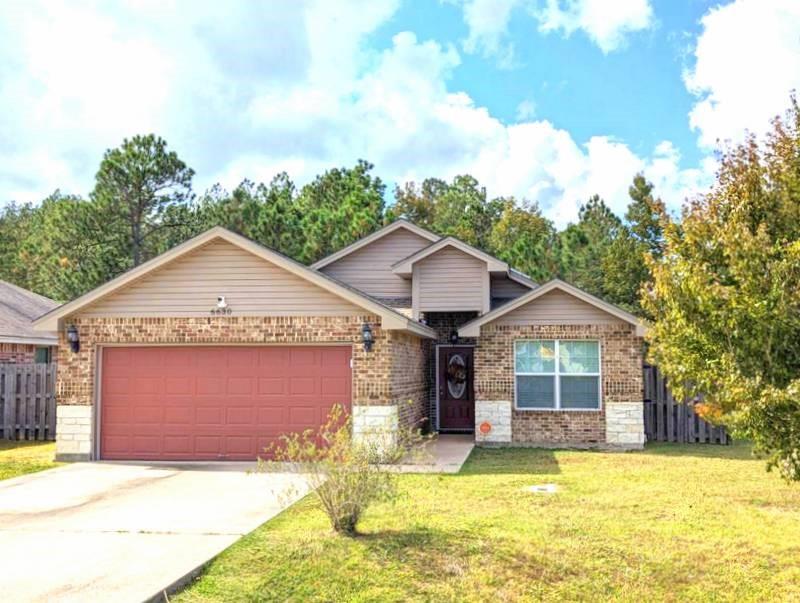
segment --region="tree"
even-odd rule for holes
[[[603,261],[608,249],[623,229],[622,221],[610,209],[598,195],[594,195],[579,210],[579,221],[575,224],[571,224],[559,234],[559,268],[562,278],[594,295],[605,297]]]
[[[504,200],[502,212],[498,220],[493,224],[489,239],[489,250],[501,259],[530,276],[535,280],[544,281],[551,279],[557,270],[557,259],[554,252],[556,234],[552,223],[543,217],[537,204],[526,202],[519,204],[512,198]]]
[[[653,283],[643,301],[656,322],[649,333],[652,358],[669,378],[677,396],[703,395],[703,415],[732,427],[735,435],[752,439],[757,450],[768,456],[768,468],[777,467],[786,479],[800,480],[800,111],[794,97],[786,119],[775,119],[772,131],[761,144],[753,136],[724,153],[716,182],[709,194],[696,199],[684,208],[682,226],[667,225],[663,258],[652,260]]]
[[[22,245],[31,228],[31,223],[36,212],[36,208],[31,204],[18,205],[13,203],[8,205],[0,211],[0,280],[11,282],[25,288],[31,289],[29,281],[29,258],[23,253]]]
[[[96,184],[91,196],[92,200],[107,211],[107,227],[110,231],[116,228],[124,229],[127,235],[131,266],[136,266],[153,255],[159,246],[153,236],[177,225],[163,219],[167,208],[172,205],[186,203],[191,197],[191,183],[194,172],[172,151],[167,151],[167,142],[153,134],[125,139],[120,147],[106,151],[96,176]]]
[[[637,314],[643,314],[640,291],[643,285],[652,278],[646,260],[648,256],[659,258],[663,255],[664,235],[664,224],[668,219],[663,201],[652,196],[653,185],[645,180],[643,175],[637,173],[629,190],[629,194],[632,200],[625,215],[626,224],[620,229],[617,237],[611,242],[602,259],[603,277],[603,291],[607,300],[623,307]]]
[[[389,219],[402,217],[444,236],[453,236],[469,244],[485,250],[491,248],[490,237],[495,223],[499,218],[505,204],[503,199],[488,200],[486,191],[473,176],[462,175],[454,178],[450,184],[438,179],[427,179],[420,185],[409,183],[395,191],[396,203],[386,212]]]
[[[312,182],[303,187],[296,201],[297,212],[301,217],[302,246],[296,259],[309,263],[316,261],[374,231],[383,223],[385,186],[380,178],[370,175],[374,165],[360,159],[354,168],[337,168],[327,171]]]

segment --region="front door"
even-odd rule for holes
[[[438,347],[438,368],[437,383],[439,399],[439,428],[443,431],[474,431],[474,398],[473,375],[473,347]]]

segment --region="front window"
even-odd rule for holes
[[[600,408],[600,347],[598,341],[554,340],[529,340],[515,342],[516,409],[543,409],[596,410]]]
[[[45,363],[50,363],[52,360],[52,353],[50,347],[37,347],[35,350],[35,357],[34,361],[38,364]]]

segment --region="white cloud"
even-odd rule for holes
[[[395,1],[331,4],[323,1],[288,4],[280,12],[252,3],[196,3],[190,16],[178,4],[154,2],[108,11],[105,4],[48,5],[48,10],[22,4],[0,7],[0,78],[0,199],[39,200],[58,186],[67,192],[87,194],[103,150],[118,144],[124,136],[152,130],[164,136],[197,173],[195,185],[200,190],[217,182],[230,189],[246,178],[265,182],[284,169],[301,185],[331,166],[351,165],[361,157],[376,163],[376,173],[391,183],[472,173],[487,187],[490,195],[509,195],[539,201],[547,215],[561,225],[577,217],[578,206],[598,192],[619,213],[628,204],[627,189],[634,174],[641,170],[654,179],[664,199],[678,205],[685,191],[701,180],[701,174],[680,169],[677,151],[665,142],[646,157],[639,157],[624,143],[600,134],[583,143],[544,119],[535,120],[532,106],[522,103],[517,122],[507,125],[449,82],[461,59],[454,46],[417,38],[412,32],[396,33],[389,48],[377,53],[368,47],[369,36],[390,19],[396,8]]]
[[[687,89],[699,98],[689,115],[691,127],[698,132],[700,145],[710,149],[719,140],[740,141],[746,129],[759,135],[768,129],[770,119],[787,110],[791,89],[800,89],[800,3],[796,0],[738,0],[730,4],[710,10],[702,19],[703,30],[698,39],[694,52],[695,65],[683,75]]]
[[[518,104],[516,111],[516,117],[517,121],[524,121],[532,119],[536,114],[536,106],[535,102],[529,99],[526,99]]]
[[[514,45],[508,38],[509,26],[516,9],[522,9],[536,20],[541,33],[560,32],[567,37],[579,30],[584,33],[606,54],[624,47],[629,34],[651,28],[654,22],[654,15],[650,0],[462,0],[463,18],[468,28],[468,36],[463,43],[464,51],[471,54],[478,53],[485,57],[495,57],[500,68],[512,68],[515,63]]]
[[[654,22],[653,10],[649,0],[546,0],[545,4],[534,9],[534,16],[539,20],[539,28],[541,32],[561,31],[566,37],[578,30],[581,30],[606,54],[623,47],[629,34],[650,28]]]
[[[466,0],[463,6],[463,18],[469,30],[468,36],[464,43],[464,51],[468,53],[480,53],[485,57],[496,57],[500,67],[513,67],[514,57],[513,44],[507,39],[509,23],[511,19],[512,11],[522,4],[521,0]]]

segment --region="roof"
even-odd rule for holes
[[[0,342],[45,345],[57,345],[57,337],[55,333],[44,333],[35,329],[32,324],[34,319],[58,306],[57,302],[4,281],[0,281]]]
[[[509,268],[508,264],[452,236],[447,236],[418,251],[410,256],[397,262],[393,267],[393,273],[404,275],[411,275],[413,264],[433,254],[446,247],[453,247],[465,253],[483,261],[487,262],[489,272],[496,272],[509,273]]]
[[[383,329],[407,331],[421,337],[436,338],[435,331],[365,294],[329,276],[313,270],[286,256],[222,227],[215,227],[132,269],[76,299],[48,312],[34,321],[33,325],[37,331],[48,330],[58,330],[63,319],[81,310],[162,266],[216,239],[221,239],[276,265],[364,309],[381,317]]]
[[[640,318],[620,308],[602,300],[570,284],[558,279],[553,279],[547,283],[461,326],[458,331],[461,337],[476,337],[480,335],[480,327],[491,322],[504,315],[554,290],[560,290],[602,310],[613,316],[636,327],[636,336],[644,336],[646,329],[646,325]]]
[[[399,229],[405,229],[415,234],[432,242],[438,241],[441,237],[434,233],[418,226],[404,219],[399,219],[366,236],[346,247],[326,257],[311,265],[311,269],[318,270],[334,262]]]

